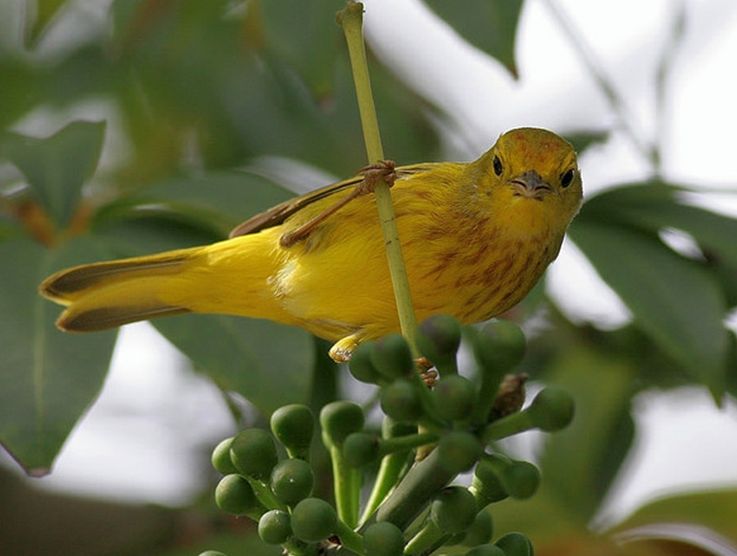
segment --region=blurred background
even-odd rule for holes
[[[6,0],[0,4],[0,312],[0,344],[8,354],[0,370],[0,499],[0,554],[194,554],[209,547],[233,554],[278,554],[251,540],[253,529],[214,510],[209,452],[219,440],[262,419],[282,403],[301,401],[316,406],[340,396],[366,401],[372,394],[325,360],[326,345],[297,330],[246,319],[191,316],[124,327],[120,332],[72,339],[53,330],[56,308],[36,298],[34,285],[49,272],[69,264],[215,241],[241,220],[281,200],[353,173],[366,162],[343,40],[333,18],[342,1],[227,0]],[[581,0],[470,1],[366,0],[365,28],[385,152],[400,164],[429,160],[471,160],[483,153],[505,129],[521,126],[547,127],[569,138],[578,148],[587,202],[544,282],[510,315],[529,333],[530,347],[522,369],[537,383],[560,383],[576,396],[578,417],[570,429],[545,441],[533,433],[505,448],[539,463],[543,471],[543,490],[530,501],[501,504],[493,515],[499,527],[529,533],[541,554],[737,554],[737,348],[737,223],[737,165],[734,161],[737,81],[731,68],[737,56],[737,6],[731,0],[594,3]]]

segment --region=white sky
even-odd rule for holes
[[[453,31],[424,10],[418,0],[366,0],[367,35],[379,56],[453,116],[447,141],[449,156],[470,159],[489,147],[502,130],[522,125],[542,126],[565,132],[574,129],[611,127],[616,120],[571,45],[551,20],[545,0],[527,0],[516,46],[521,81],[515,83],[496,62],[458,40]],[[36,483],[52,488],[170,504],[185,503],[197,490],[198,462],[193,459],[204,442],[211,445],[231,432],[229,417],[213,385],[193,374],[181,357],[145,323],[124,328],[104,393],[68,441],[51,476]],[[678,50],[670,81],[663,147],[663,172],[672,179],[718,187],[737,188],[737,158],[735,154],[737,79],[732,68],[737,56],[737,4],[732,0],[688,0],[686,37]],[[684,390],[666,394],[651,392],[636,400],[640,437],[620,490],[609,499],[609,517],[621,515],[664,489],[727,482],[737,486],[737,439],[736,408],[731,402],[719,413],[702,391]],[[650,141],[656,127],[653,74],[668,32],[673,0],[601,2],[566,0],[560,2],[625,100],[630,126]],[[615,326],[627,320],[627,311],[569,242],[550,272],[549,289],[572,319],[597,321],[601,326]],[[580,161],[587,194],[623,181],[647,177],[649,169],[626,135],[616,130],[609,141],[585,154]],[[80,11],[87,24],[101,24],[107,2],[79,0]],[[709,203],[719,210],[734,211],[735,196],[711,196]],[[89,108],[89,103],[78,108],[75,115]]]

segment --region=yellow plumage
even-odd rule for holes
[[[399,326],[374,195],[361,195],[321,222],[305,239],[285,248],[280,238],[321,214],[351,193],[361,177],[329,186],[253,217],[234,231],[235,237],[212,245],[72,268],[52,275],[41,284],[41,294],[67,307],[57,322],[61,329],[73,331],[97,330],[164,315],[185,312],[220,313],[262,318],[300,326],[319,336],[338,342],[330,352],[337,359],[345,359],[359,341],[398,330]],[[525,128],[505,133],[489,151],[472,163],[435,163],[398,168],[392,196],[415,309],[418,321],[434,314],[451,314],[466,323],[487,319],[512,307],[526,295],[558,252],[566,228],[581,204],[581,183],[572,146],[550,131]]]

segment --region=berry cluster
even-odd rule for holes
[[[451,317],[435,317],[424,322],[418,331],[418,345],[434,368],[419,374],[408,343],[398,334],[362,344],[353,355],[349,369],[356,379],[380,386],[380,405],[386,416],[380,434],[366,430],[363,408],[349,401],[337,401],[324,406],[319,417],[322,440],[330,454],[334,481],[335,505],[313,496],[314,474],[308,458],[315,420],[309,407],[293,404],[276,410],[271,419],[271,434],[261,429],[249,429],[221,442],[212,453],[212,464],[225,475],[214,491],[217,505],[225,512],[258,520],[258,533],[265,543],[282,545],[289,555],[314,556],[340,548],[361,556],[426,556],[444,546],[466,547],[466,556],[532,556],[532,546],[524,534],[510,533],[494,539],[490,505],[508,497],[522,499],[534,495],[541,477],[534,464],[512,459],[494,448],[495,441],[529,429],[556,431],[566,426],[573,417],[573,402],[565,392],[554,388],[543,389],[524,410],[524,376],[508,374],[522,360],[526,338],[515,324],[503,321],[492,322],[482,329],[464,329]],[[458,374],[457,357],[463,331],[470,340],[479,370],[474,381]],[[361,504],[362,482],[378,462],[378,471],[365,504]],[[450,485],[458,474],[473,470],[471,486]],[[280,461],[274,437],[284,447],[288,457]]]

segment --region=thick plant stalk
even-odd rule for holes
[[[374,164],[384,159],[384,155],[371,88],[362,31],[363,11],[363,3],[349,1],[348,5],[338,13],[337,18],[343,29],[348,47],[361,121],[369,164]],[[381,225],[386,247],[388,261],[402,335],[406,338],[415,357],[421,356],[415,341],[416,322],[405,265],[401,250],[389,186],[382,179],[377,185],[374,191]]]

